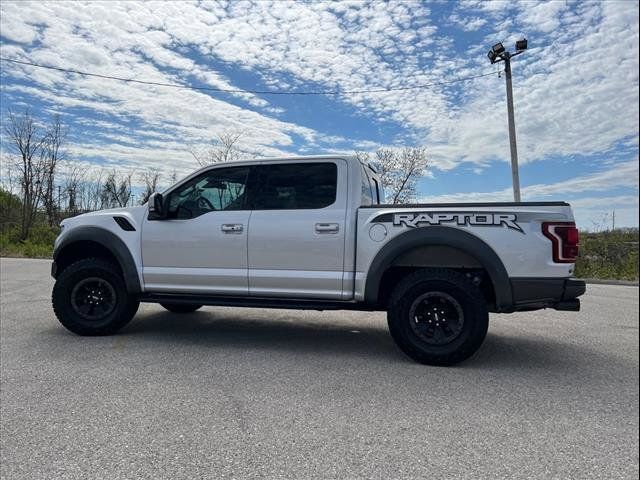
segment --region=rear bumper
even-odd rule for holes
[[[557,310],[574,311],[580,311],[580,300],[577,298],[586,292],[586,283],[582,280],[571,278],[511,278],[511,283],[513,299],[514,311],[520,311],[533,310],[545,308],[552,308]]]

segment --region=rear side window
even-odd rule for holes
[[[372,205],[374,202],[374,197],[370,180],[365,168],[362,164],[362,198],[361,205],[366,206]]]
[[[258,186],[253,202],[253,209],[258,210],[307,209],[317,209],[326,207],[334,203],[336,199],[337,167],[334,163],[295,163],[264,165],[259,167]]]
[[[383,203],[380,188],[378,182],[374,176],[372,179],[375,186],[375,195],[376,203],[379,204]]]

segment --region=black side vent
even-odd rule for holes
[[[118,216],[113,216],[114,219],[123,230],[128,231],[135,231],[135,227],[124,217]]]

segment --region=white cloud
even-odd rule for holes
[[[577,193],[606,191],[620,187],[638,190],[639,181],[638,176],[639,168],[638,161],[636,159],[612,165],[610,169],[576,177],[566,180],[545,184],[535,184],[521,188],[522,200],[538,200],[551,196],[555,196],[562,200]],[[488,201],[509,201],[513,195],[511,187],[497,191],[483,192],[464,192],[433,196],[423,196],[421,202],[455,202]]]
[[[619,218],[617,222],[618,226],[638,226],[638,205],[639,167],[638,160],[634,159],[614,165],[610,169],[557,182],[546,184],[536,184],[521,188],[522,201],[548,200],[569,201],[573,208],[576,220],[582,228],[592,228],[591,220],[599,220],[606,214],[611,212],[615,209]],[[450,203],[512,201],[513,195],[511,187],[501,190],[486,192],[464,192],[433,196],[423,196],[420,201],[426,203]],[[606,192],[619,188],[632,190],[637,193],[633,195],[593,196],[597,192]],[[592,196],[582,196],[590,192]]]
[[[2,44],[2,55],[76,69],[162,82],[199,82],[218,88],[234,88],[234,84],[206,61],[212,59],[252,73],[274,88],[353,90],[437,82],[489,70],[484,50],[478,45],[459,45],[440,31],[430,6],[422,3],[302,2],[96,2],[88,3],[3,1],[0,23],[3,37],[20,45]],[[638,3],[630,2],[579,3],[485,2],[460,2],[448,20],[485,35],[487,48],[495,39],[512,41],[524,32],[530,35],[530,50],[514,61],[516,116],[521,164],[555,156],[605,152],[618,142],[638,141]],[[249,149],[276,153],[296,146],[300,149],[319,145],[332,136],[298,124],[281,120],[286,112],[261,96],[244,93],[225,96],[128,84],[3,64],[4,77],[34,81],[35,86],[3,85],[5,92],[22,92],[60,106],[89,109],[118,123],[123,119],[139,119],[139,130],[156,129],[172,132],[177,143],[203,143],[225,130],[245,130]],[[391,121],[413,132],[413,142],[426,144],[438,169],[448,170],[468,161],[480,166],[509,157],[503,79],[489,77],[461,84],[406,91],[342,96],[337,99],[365,114],[361,121],[382,124]],[[156,147],[143,140],[138,149],[157,159]],[[196,64],[188,52],[196,50],[207,64]],[[378,144],[375,138],[364,139],[354,146]]]
[[[41,45],[20,48],[10,44],[2,44],[2,55],[14,58],[23,58],[40,63],[117,76],[163,82],[177,82],[186,77],[195,78],[217,88],[236,88],[219,74],[199,67],[192,60],[174,52],[174,37],[168,32],[150,29],[164,24],[153,12],[166,4],[94,3],[90,5],[58,3],[34,4],[2,2],[2,36],[15,41],[9,32],[20,31],[19,25],[28,26],[30,22],[38,22],[42,31],[40,37]],[[186,149],[189,144],[204,142],[227,130],[240,130],[246,133],[247,148],[282,153],[278,146],[290,146],[293,142],[292,135],[310,138],[316,136],[313,130],[273,118],[197,91],[145,86],[3,63],[3,75],[36,82],[35,87],[3,82],[3,92],[21,92],[62,107],[75,108],[81,107],[111,117],[113,128],[118,128],[118,119],[141,120],[140,132],[149,128],[170,128],[184,147],[182,152],[171,151],[172,158],[179,162],[190,162]],[[87,142],[74,148],[77,155],[105,156],[106,161],[113,161],[114,151],[93,144],[92,139],[86,138]],[[158,161],[168,155],[160,156],[143,141],[138,144],[138,156],[132,151],[128,161],[133,164],[143,156]],[[253,107],[268,107],[268,102],[252,94],[240,93],[235,95]],[[139,132],[130,132],[133,144]],[[206,19],[206,12],[198,11],[198,17]],[[119,160],[127,161],[122,155],[115,155]],[[196,6],[184,4],[192,10]]]
[[[461,17],[460,15],[453,13],[449,18],[450,22],[463,30],[467,32],[475,31],[479,29],[484,26],[487,22],[486,18],[476,17]]]

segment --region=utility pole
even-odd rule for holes
[[[510,52],[506,52],[505,59],[505,67],[506,87],[509,131],[509,136],[511,160],[512,182],[513,188],[514,202],[520,202],[521,200],[519,174],[515,124],[512,87],[511,56]]]
[[[612,231],[615,231],[615,209],[613,210],[612,219]]]
[[[503,44],[499,43],[493,46],[489,52],[488,56],[492,64],[496,63],[504,60],[505,66],[506,89],[507,99],[508,121],[512,179],[513,193],[515,202],[520,202],[521,200],[517,148],[513,99],[511,62],[511,58],[524,52],[527,48],[527,40],[523,39],[516,42],[516,50],[513,54],[505,50]]]

